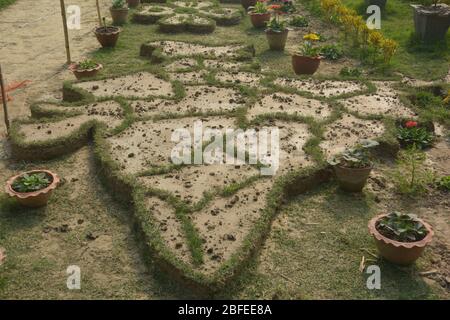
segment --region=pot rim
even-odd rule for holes
[[[370,220],[368,224],[369,233],[376,239],[385,243],[392,245],[397,248],[401,247],[409,249],[416,247],[419,248],[424,247],[431,242],[434,234],[432,227],[428,223],[421,219],[417,217],[417,221],[421,222],[425,227],[427,229],[428,233],[422,240],[414,242],[401,242],[390,239],[382,235],[376,228],[376,222],[383,217],[387,216],[389,214],[379,214]]]
[[[73,72],[81,73],[90,72],[96,70],[101,70],[103,67],[103,65],[99,63],[96,63],[97,66],[95,68],[85,69],[80,70],[76,68],[79,64],[77,63],[73,64],[72,63],[69,67],[69,71],[70,70]]]
[[[292,57],[296,57],[307,58],[313,60],[322,60],[323,58],[322,56],[312,57],[304,56],[300,54],[298,54],[294,52],[292,55]]]
[[[106,28],[112,28],[116,29],[116,30],[109,32],[104,32],[100,33],[96,31],[101,28],[105,28],[104,26],[96,26],[98,27],[94,27],[93,31],[95,34],[106,35],[114,35],[119,33],[123,30],[120,27],[116,26],[107,26]]]
[[[110,10],[113,11],[129,11],[129,8],[128,7],[122,8],[116,8],[110,7]]]
[[[269,12],[264,13],[260,13],[248,12],[249,15],[271,15],[271,13]]]
[[[35,169],[37,170],[32,170],[20,173],[8,179],[5,188],[6,193],[12,197],[17,197],[21,199],[24,199],[38,196],[42,194],[45,194],[53,190],[57,187],[60,182],[60,178],[57,174],[45,169]],[[25,174],[35,173],[38,172],[43,172],[48,174],[52,176],[52,182],[46,188],[31,192],[23,193],[13,190],[12,184],[16,179]]]
[[[370,166],[362,168],[358,168],[346,167],[340,164],[338,164],[332,167],[339,167],[343,169],[345,169],[359,171],[371,169],[371,171],[374,167],[374,165],[373,162]]]
[[[270,29],[265,29],[265,33],[277,34],[281,34],[279,35],[286,33],[290,32],[289,31],[289,28],[286,28],[285,30],[278,32],[279,31],[274,31]]]

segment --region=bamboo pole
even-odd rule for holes
[[[9,117],[7,107],[7,99],[5,85],[2,73],[1,64],[0,67],[0,83],[2,98],[3,107],[4,115],[4,119],[8,135],[9,135],[10,127]]]
[[[70,50],[69,43],[69,38],[68,33],[67,22],[65,6],[64,0],[60,0],[61,8],[61,12],[62,16],[64,33],[65,39],[65,44],[67,59],[67,64],[69,65],[71,62]]]
[[[102,22],[100,9],[99,0],[96,0],[96,5],[98,17],[99,22],[99,26],[102,26]]]

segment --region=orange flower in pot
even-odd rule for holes
[[[20,204],[29,207],[40,207],[46,205],[53,190],[58,186],[60,179],[56,174],[48,170],[33,170],[12,177],[7,181],[5,189],[6,193],[17,199]]]
[[[315,73],[319,67],[321,60],[320,51],[320,47],[315,46],[314,43],[320,40],[320,36],[316,34],[312,33],[304,36],[305,43],[300,47],[299,52],[292,55],[292,64],[294,71],[297,75],[307,74],[311,75]]]
[[[286,22],[284,20],[280,20],[279,15],[280,17],[280,13],[281,5],[270,5],[269,9],[274,15],[267,24],[267,28],[265,31],[269,46],[271,50],[283,51],[285,47],[289,31],[286,26]]]
[[[369,232],[374,238],[377,247],[380,255],[387,260],[393,263],[401,265],[409,265],[415,262],[422,254],[425,248],[431,241],[434,233],[430,225],[413,215],[409,214],[404,214],[397,212],[379,215],[370,220],[368,224]]]
[[[364,187],[373,167],[373,164],[371,160],[369,149],[379,145],[378,141],[368,140],[363,140],[352,148],[350,148],[328,160],[328,163],[333,166],[333,167],[337,181],[341,189],[350,192],[360,192]]]
[[[248,8],[248,11],[252,25],[256,28],[260,28],[265,27],[268,21],[270,20],[271,14],[268,9],[268,8],[264,2],[265,1],[259,0],[255,5]]]

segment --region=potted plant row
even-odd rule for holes
[[[48,170],[32,170],[12,177],[7,181],[5,189],[6,193],[12,197],[17,199],[20,204],[29,207],[40,207],[46,205],[53,191],[58,185],[60,181],[58,175]]]
[[[298,75],[304,74],[308,74],[310,75],[315,73],[319,67],[321,60],[320,51],[320,47],[316,46],[315,42],[320,40],[320,36],[316,34],[312,33],[304,36],[304,42],[302,46],[300,46],[299,50],[292,55],[292,64],[294,72]]]
[[[390,262],[401,265],[408,265],[414,263],[422,254],[426,246],[432,241],[433,231],[430,225],[416,216],[411,214],[404,214],[397,212],[379,215],[370,220],[368,224],[369,233],[373,236],[380,255]]]
[[[373,163],[371,158],[370,149],[380,144],[376,141],[370,140],[363,140],[352,148],[347,148],[342,153],[335,156],[328,160],[329,164],[333,167],[338,184],[344,190],[350,192],[359,192],[363,189],[370,174],[373,168]]]

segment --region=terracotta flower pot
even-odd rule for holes
[[[289,30],[285,28],[285,30],[281,32],[277,32],[270,30],[266,30],[266,36],[271,50],[283,51],[285,47]]]
[[[139,6],[141,2],[141,0],[127,0],[127,2],[128,6],[132,8],[135,7]]]
[[[129,9],[127,8],[117,8],[119,9],[113,8],[111,6],[110,11],[114,26],[115,25],[121,25],[126,23]]]
[[[313,58],[304,56],[296,55],[294,54],[292,57],[292,64],[294,72],[298,75],[306,74],[311,75],[315,73],[319,67],[321,61],[321,57],[317,57]]]
[[[435,7],[434,6],[411,5],[414,11],[414,18],[415,32],[420,40],[426,43],[431,43],[440,41],[444,41],[448,30],[450,26],[450,6],[443,4],[439,4]]]
[[[254,6],[257,2],[257,0],[241,0],[241,3],[245,10],[247,11],[250,6]]]
[[[98,73],[103,67],[101,64],[97,64],[97,65],[95,68],[87,69],[82,70],[78,69],[78,64],[72,64],[69,68],[73,73],[78,80],[82,79],[87,78],[95,77]]]
[[[47,170],[32,170],[12,177],[7,181],[5,189],[6,193],[12,197],[16,198],[18,202],[22,205],[35,208],[37,207],[41,207],[46,205],[51,195],[53,190],[59,185],[60,179],[57,174]],[[51,176],[52,180],[49,186],[43,189],[37,191],[24,193],[19,192],[15,191],[12,187],[13,182],[18,178],[25,174],[25,173],[29,174],[36,173],[40,173],[42,172],[46,173]]]
[[[409,265],[415,262],[422,254],[426,245],[430,243],[434,234],[433,230],[429,224],[420,219],[417,219],[424,225],[428,232],[424,239],[414,242],[401,242],[389,239],[381,234],[376,228],[376,222],[387,214],[383,214],[375,217],[369,221],[368,225],[369,233],[373,236],[380,255],[387,260],[393,263],[401,265]]]
[[[373,166],[365,168],[349,168],[338,165],[335,165],[333,168],[339,185],[343,190],[351,192],[360,192],[364,187],[369,176]]]
[[[261,14],[253,13],[249,13],[250,18],[252,25],[256,28],[260,28],[265,27],[267,22],[270,20],[271,14],[269,13]]]
[[[96,34],[97,39],[102,46],[103,47],[113,47],[115,46],[120,34],[121,30],[119,27],[98,27],[94,30],[95,36]]]

